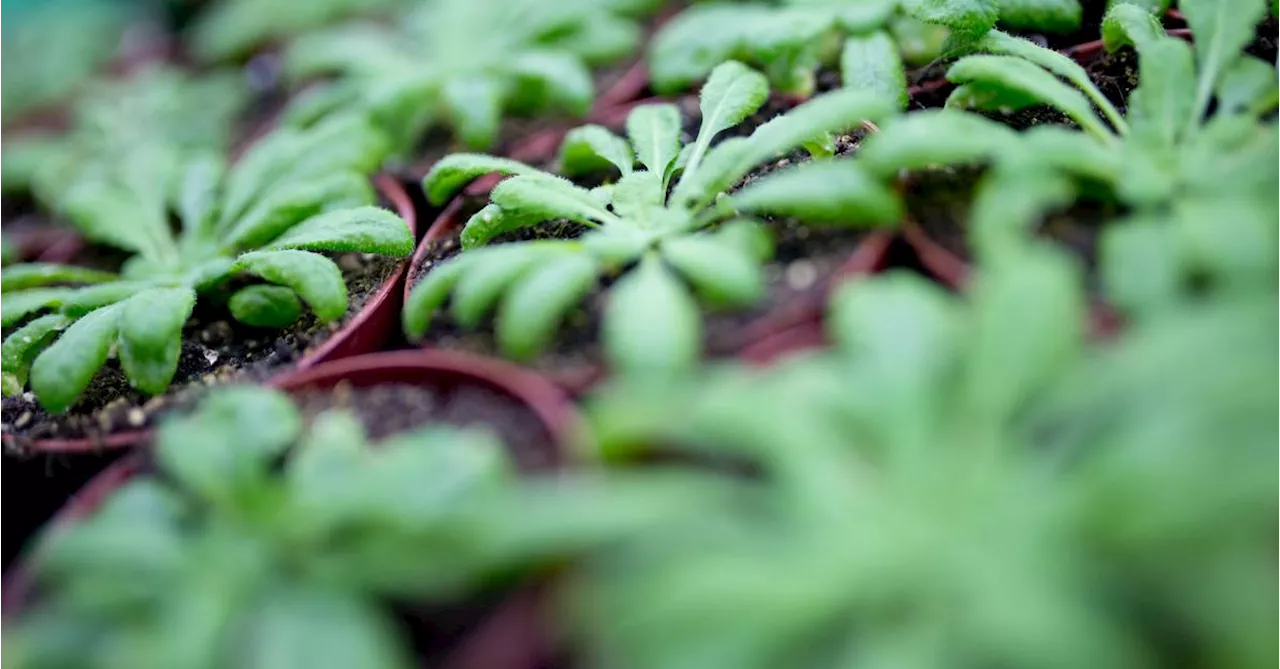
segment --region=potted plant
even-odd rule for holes
[[[768,92],[764,76],[734,61],[719,66],[701,92],[702,122],[692,143],[680,146],[680,112],[672,105],[638,105],[627,119],[627,141],[596,125],[572,131],[562,148],[562,163],[571,174],[611,164],[621,176],[617,181],[591,190],[515,161],[474,154],[455,154],[438,163],[423,182],[429,201],[440,205],[472,179],[495,170],[514,175],[494,188],[490,203],[472,216],[458,234],[463,252],[433,266],[411,290],[405,306],[405,332],[419,340],[447,299],[453,321],[465,329],[476,329],[496,306],[495,337],[502,354],[521,360],[530,360],[549,347],[564,316],[606,285],[608,298],[596,317],[608,365],[622,371],[687,369],[696,363],[702,347],[700,310],[686,282],[709,304],[742,308],[760,300],[765,286],[761,266],[770,256],[771,239],[759,222],[740,216],[768,213],[792,216],[802,221],[846,226],[892,223],[899,214],[899,204],[888,190],[869,186],[854,160],[824,160],[751,178],[739,191],[728,193],[756,168],[805,145],[822,152],[826,136],[893,113],[892,104],[866,92],[842,91],[826,95],[758,127],[749,137],[729,138],[712,147],[714,137],[736,125],[762,105]],[[496,237],[532,231],[531,237],[491,246]]]
[[[337,117],[308,131],[281,129],[259,143],[226,173],[213,154],[189,154],[171,162],[145,146],[125,156],[120,166],[69,185],[58,204],[87,236],[132,254],[119,273],[62,265],[12,265],[3,270],[5,444],[22,445],[43,436],[45,448],[86,448],[93,443],[120,445],[134,442],[155,413],[190,400],[209,385],[237,378],[266,378],[277,371],[351,353],[349,341],[376,347],[387,334],[359,330],[392,309],[404,258],[412,249],[413,232],[398,215],[371,205],[376,199],[367,176],[385,153],[385,140],[362,117]],[[168,222],[171,211],[182,221],[182,232],[174,235]]]
[[[527,1],[480,0],[474,3],[427,1],[405,12],[396,24],[353,23],[299,39],[285,53],[284,70],[293,81],[336,74],[336,80],[305,92],[286,114],[287,122],[304,125],[335,110],[362,109],[392,137],[395,153],[412,165],[428,166],[452,144],[446,141],[421,148],[433,127],[449,126],[460,145],[477,151],[497,146],[504,152],[513,151],[513,141],[533,142],[538,131],[553,129],[554,124],[502,123],[505,113],[526,116],[556,112],[585,116],[598,92],[590,67],[616,62],[626,57],[636,48],[640,32],[631,16],[651,9],[651,0],[543,3]],[[538,142],[549,154],[555,143]]]

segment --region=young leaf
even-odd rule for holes
[[[392,256],[406,256],[413,252],[413,239],[407,225],[399,216],[382,208],[367,206],[341,209],[320,214],[307,219],[293,227],[262,248],[266,250],[293,249],[321,251],[373,253]]]
[[[117,276],[109,272],[76,266],[39,263],[26,263],[4,268],[0,273],[0,289],[5,293],[55,284],[86,284],[103,283],[118,280]]]
[[[1141,56],[1141,83],[1131,94],[1129,100],[1129,114],[1134,131],[1152,134],[1169,147],[1176,144],[1184,127],[1185,120],[1191,112],[1195,94],[1194,69],[1191,48],[1183,41],[1172,38],[1166,38],[1147,44]]]
[[[640,224],[650,223],[652,209],[663,207],[665,195],[659,174],[648,171],[640,171],[625,176],[615,184],[612,193],[612,204],[614,212],[625,219]]]
[[[848,132],[866,121],[885,122],[896,114],[896,110],[891,99],[879,94],[864,91],[843,89],[818,96],[761,125],[751,134],[748,153],[738,166],[743,173],[761,162],[778,157],[798,148],[818,135]]]
[[[573,129],[569,132],[561,145],[558,162],[562,173],[568,176],[577,176],[598,172],[610,165],[615,166],[624,176],[632,171],[635,159],[628,143],[602,126],[590,124]]]
[[[596,283],[599,268],[589,255],[574,253],[558,253],[542,260],[541,264],[528,272],[503,300],[497,316],[496,335],[503,353],[517,360],[530,360],[544,349],[551,340],[565,314],[585,296]]]
[[[339,268],[329,259],[311,252],[294,250],[253,251],[240,256],[234,266],[234,270],[248,272],[261,277],[266,281],[291,288],[307,303],[321,322],[333,321],[343,316],[347,312],[348,300],[346,286]]]
[[[793,216],[805,222],[839,225],[881,225],[894,223],[901,218],[902,205],[893,190],[870,176],[854,161],[829,161],[818,163],[810,163],[775,173],[751,183],[732,197],[733,206],[740,211]]]
[[[1035,29],[1047,32],[1069,32],[1079,27],[1081,19],[1081,4],[1075,0],[999,0],[999,21],[1002,26]]]
[[[502,209],[522,216],[540,216],[545,220],[564,218],[588,225],[615,219],[613,215],[602,206],[588,191],[573,184],[567,180],[544,174],[536,175],[518,175],[502,181],[491,191],[491,201]]]
[[[442,90],[442,100],[459,137],[469,148],[480,149],[492,145],[496,138],[501,115],[501,102],[503,93],[498,82],[486,77],[477,77],[472,79],[454,79],[447,82]]]
[[[54,343],[37,356],[31,367],[30,382],[43,407],[52,413],[61,413],[69,409],[105,362],[117,333],[117,324],[120,311],[119,306],[113,305],[92,312],[70,325]]]
[[[760,108],[769,95],[768,81],[762,74],[735,61],[728,61],[717,66],[711,73],[700,94],[699,104],[702,117],[698,135],[685,170],[686,174],[695,172],[712,140],[721,132],[737,124]]]
[[[506,210],[491,202],[469,218],[460,234],[461,245],[465,251],[481,247],[497,236],[513,231],[531,227],[548,219],[538,211],[512,211]]]
[[[164,392],[176,371],[182,344],[182,329],[194,306],[196,297],[194,291],[186,287],[155,288],[141,292],[120,304],[118,323],[118,356],[126,375],[139,390],[152,395]]]
[[[560,107],[575,115],[585,115],[590,109],[594,94],[594,85],[591,74],[579,55],[558,51],[543,50],[523,52],[510,61],[515,76],[540,88],[547,106]],[[627,55],[623,54],[605,56],[605,60],[612,60]],[[621,24],[630,27],[629,23]]]
[[[685,371],[696,365],[701,349],[701,324],[697,306],[682,283],[664,266],[658,257],[650,256],[642,260],[638,267],[618,280],[611,289],[603,320],[603,338],[606,355],[613,368],[626,375],[648,375]]]
[[[424,178],[423,187],[429,202],[435,206],[441,206],[459,190],[475,179],[490,173],[529,175],[541,175],[537,169],[516,161],[479,154],[455,153],[445,157],[434,165]]]
[[[1263,110],[1261,106],[1268,97],[1275,99],[1277,88],[1277,72],[1274,65],[1263,60],[1249,55],[1245,55],[1240,57],[1233,66],[1224,73],[1215,92],[1217,99],[1217,110],[1214,114],[1256,114]]]
[[[228,301],[228,306],[233,316],[237,321],[254,327],[273,328],[281,328],[286,327],[301,317],[303,308],[294,291],[290,288],[274,285],[251,285],[236,291]]]
[[[486,251],[481,250],[472,253],[457,256],[430,269],[424,278],[413,288],[408,297],[402,313],[402,324],[405,335],[411,341],[419,341],[427,329],[434,314],[448,298],[451,290],[461,276],[463,268],[477,255]]]
[[[1254,27],[1263,17],[1265,10],[1263,3],[1256,0],[1183,0],[1178,6],[1195,38],[1196,63],[1198,71],[1192,112],[1186,119],[1185,132],[1189,133],[1200,123],[1209,104],[1212,92],[1225,72],[1231,67],[1254,35]]]
[[[1130,2],[1119,2],[1110,8],[1104,18],[1102,25],[1102,37],[1105,49],[1112,52],[1126,45],[1134,45],[1140,53],[1150,44],[1167,36],[1163,27],[1155,16],[1148,10]]]
[[[1007,96],[999,95],[1006,91],[1014,92],[1041,103],[1060,109],[1087,131],[1101,138],[1109,138],[1111,133],[1096,115],[1088,99],[1079,91],[1071,88],[1037,65],[1017,57],[1007,56],[980,55],[966,57],[957,62],[948,70],[947,77],[949,81],[965,85],[970,92],[979,96],[971,101],[981,103],[989,94],[1001,100],[1008,100]]]
[[[903,5],[904,10],[913,17],[927,22],[946,26],[951,29],[953,36],[966,41],[980,37],[993,28],[998,17],[999,4],[993,0],[904,0]]]
[[[1018,151],[1018,135],[1006,126],[973,114],[962,113],[952,110],[926,110],[910,114],[883,127],[880,132],[866,139],[858,155],[858,163],[869,172],[882,178],[894,177],[899,170],[918,169],[938,165],[959,165],[987,162]]]
[[[503,293],[535,264],[545,260],[545,256],[532,249],[519,245],[497,246],[485,254],[473,258],[467,272],[460,277],[456,285],[451,303],[451,312],[454,320],[465,329],[473,329],[477,327]]]
[[[883,30],[871,34],[849,37],[845,42],[841,57],[842,84],[846,88],[871,91],[896,102],[900,108],[906,108],[908,100],[905,70],[895,41]]]
[[[629,113],[626,122],[626,129],[629,141],[636,153],[636,159],[651,172],[662,175],[674,161],[680,150],[681,117],[677,106],[669,104],[648,104],[638,106]]]
[[[1183,269],[1175,229],[1161,221],[1139,218],[1110,225],[1104,232],[1099,245],[1099,265],[1101,282],[1109,301],[1130,314],[1152,313],[1172,304],[1181,292]]]
[[[0,353],[0,372],[3,376],[3,396],[7,397],[20,394],[25,386],[32,361],[45,348],[55,335],[70,323],[70,319],[58,314],[48,314],[34,319],[5,338]]]
[[[663,244],[660,248],[663,258],[686,277],[700,294],[716,304],[732,306],[744,306],[752,304],[760,298],[764,290],[764,277],[757,259],[729,241],[709,236],[676,238]]]
[[[0,303],[0,324],[7,328],[19,322],[26,317],[43,309],[59,304],[68,296],[74,293],[74,289],[62,288],[37,288],[29,290],[7,294]]]

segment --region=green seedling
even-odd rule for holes
[[[734,61],[718,66],[701,92],[702,121],[694,143],[680,147],[681,119],[676,106],[664,104],[640,106],[628,116],[626,140],[597,125],[578,128],[567,137],[561,151],[563,168],[572,174],[612,165],[621,177],[615,183],[590,190],[515,161],[474,154],[454,154],[436,165],[423,182],[429,201],[441,205],[474,178],[495,171],[513,175],[494,188],[490,203],[468,220],[461,234],[463,253],[433,269],[411,294],[404,312],[405,333],[415,340],[424,335],[436,311],[451,297],[451,314],[463,327],[474,328],[496,307],[497,339],[504,354],[521,360],[536,356],[552,338],[562,318],[606,277],[614,277],[603,323],[604,348],[611,363],[623,371],[661,371],[688,367],[696,363],[701,346],[700,315],[689,285],[713,305],[745,306],[762,297],[762,263],[771,256],[771,241],[759,222],[740,215],[779,214],[818,224],[849,225],[890,224],[898,220],[901,205],[892,191],[868,179],[853,160],[825,160],[776,171],[729,195],[729,191],[755,167],[824,137],[893,115],[893,104],[873,94],[849,90],[822,96],[758,127],[749,137],[728,138],[713,147],[713,140],[757,110],[769,96],[765,76]],[[565,219],[590,229],[579,238],[483,246],[500,234]]]
[[[211,155],[191,156],[175,170],[167,155],[139,146],[99,179],[82,180],[65,193],[59,206],[88,238],[132,253],[119,273],[53,264],[22,264],[6,267],[0,275],[2,294],[4,395],[20,393],[28,381],[42,406],[57,413],[70,408],[114,351],[129,381],[148,395],[164,392],[175,373],[182,345],[182,331],[199,295],[218,296],[232,277],[253,276],[266,282],[241,288],[229,297],[232,316],[251,325],[282,327],[296,319],[304,302],[322,323],[339,319],[349,310],[347,289],[337,264],[315,251],[372,253],[402,257],[412,252],[413,239],[405,223],[396,214],[370,205],[376,200],[368,176],[385,155],[386,141],[361,117],[336,118],[304,133],[282,128],[257,144],[225,174],[220,160]],[[182,223],[179,233],[171,230],[171,214]]]

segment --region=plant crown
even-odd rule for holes
[[[439,162],[423,180],[429,201],[439,206],[472,179],[494,171],[514,175],[495,186],[489,204],[468,220],[461,234],[464,252],[434,268],[412,291],[404,312],[405,333],[420,339],[437,309],[452,295],[451,312],[458,324],[474,329],[497,303],[496,334],[503,353],[521,360],[536,355],[552,337],[562,317],[608,275],[622,274],[611,286],[603,324],[606,355],[623,371],[666,370],[694,365],[701,345],[700,318],[686,281],[713,305],[742,306],[756,302],[764,288],[760,264],[771,255],[771,242],[759,222],[739,214],[782,214],[813,223],[841,225],[890,224],[897,221],[901,206],[894,192],[867,178],[854,161],[817,161],[760,178],[728,197],[726,193],[756,166],[869,120],[882,120],[894,112],[893,104],[873,94],[847,89],[819,97],[758,127],[749,137],[732,137],[712,146],[713,139],[757,110],[769,94],[762,74],[733,61],[718,66],[700,93],[701,123],[695,141],[681,148],[681,116],[673,104],[638,106],[627,119],[627,141],[600,126],[588,125],[571,132],[561,148],[562,169],[573,175],[611,165],[622,175],[615,183],[590,190],[515,161],[474,154],[455,154]],[[499,235],[563,219],[590,229],[578,239],[515,242],[478,249]]]
[[[1270,289],[1277,269],[1277,125],[1263,118],[1277,106],[1276,66],[1242,52],[1265,8],[1252,0],[1194,0],[1180,5],[1195,38],[1195,47],[1167,34],[1147,9],[1126,2],[1115,5],[1104,18],[1103,37],[1109,50],[1133,44],[1139,55],[1140,84],[1129,98],[1125,115],[1091,82],[1086,70],[1065,56],[995,30],[975,45],[986,54],[968,56],[953,64],[947,78],[958,84],[947,105],[1001,111],[1048,104],[1068,116],[1083,132],[1056,125],[1035,127],[1021,134],[979,117],[942,112],[915,114],[867,141],[862,158],[871,170],[889,178],[901,169],[941,164],[989,163],[993,166],[976,195],[972,225],[978,252],[989,252],[1013,235],[1025,234],[1045,212],[1071,204],[1079,194],[1100,186],[1132,210],[1125,220],[1105,230],[1101,243],[1101,276],[1110,300],[1133,313],[1150,313],[1185,295],[1193,279],[1209,279],[1222,289]]]
[[[1072,30],[1080,21],[1080,8],[1076,0],[784,0],[774,3],[705,3],[681,12],[657,34],[647,57],[655,89],[665,93],[679,91],[702,79],[716,64],[732,58],[762,67],[780,91],[807,96],[815,90],[816,70],[822,65],[839,64],[843,86],[878,90],[906,106],[906,79],[903,59],[924,65],[942,55],[947,34],[957,43],[980,37],[1000,20],[1005,24],[1049,30]]]
[[[633,52],[639,40],[639,28],[628,15],[644,10],[651,0],[559,0],[553,3],[536,0],[430,0],[405,13],[394,26],[357,22],[300,39],[286,53],[285,71],[295,81],[319,75],[338,75],[337,80],[309,91],[288,112],[292,122],[304,125],[337,109],[363,108],[390,134],[396,146],[414,147],[428,128],[447,122],[465,145],[478,150],[493,145],[504,112],[531,113],[553,109],[584,115],[591,106],[594,93],[589,65],[613,62]]]
[[[464,523],[472,507],[512,484],[515,471],[500,442],[486,431],[433,426],[399,434],[370,446],[357,417],[341,409],[323,412],[308,426],[286,395],[265,388],[239,387],[214,391],[194,415],[162,424],[154,454],[155,471],[135,476],[110,495],[90,517],[44,536],[33,561],[41,587],[35,606],[5,635],[22,667],[37,669],[56,667],[162,669],[199,666],[273,669],[315,667],[408,668],[410,654],[389,613],[388,601],[445,601],[475,586],[480,559]]]
[[[28,381],[43,407],[55,412],[70,408],[114,350],[127,377],[140,390],[149,394],[163,393],[175,373],[182,346],[182,331],[199,294],[223,300],[229,278],[252,275],[267,282],[240,288],[228,297],[232,315],[244,324],[283,328],[299,316],[304,302],[322,323],[339,319],[348,311],[348,295],[341,271],[323,252],[361,252],[405,257],[412,251],[413,237],[400,217],[371,205],[376,199],[367,177],[385,155],[386,141],[361,117],[336,117],[308,131],[280,129],[255,145],[228,171],[213,154],[190,154],[176,167],[158,147],[140,145],[100,178],[78,182],[66,193],[61,206],[87,238],[133,253],[119,274],[65,265],[23,264],[6,267],[0,277],[4,298],[1,317],[8,335],[3,344],[3,393],[18,394]],[[182,223],[180,233],[170,229],[171,213]]]

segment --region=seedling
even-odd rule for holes
[[[616,7],[651,3],[626,2],[506,0],[432,0],[405,14],[395,25],[353,24],[298,40],[286,53],[285,70],[296,81],[320,75],[338,75],[337,80],[301,99],[290,112],[293,123],[305,124],[337,109],[366,109],[404,151],[411,149],[432,126],[448,124],[467,147],[484,150],[493,144],[504,112],[527,114],[553,109],[583,116],[588,111],[594,94],[589,65],[615,61],[634,50],[639,38],[639,28]]]
[[[209,5],[196,19],[191,29],[190,42],[192,50],[199,59],[206,62],[226,61],[245,58],[252,55],[253,51],[269,42],[290,39],[344,19],[366,14],[388,11],[405,4],[405,0],[310,0],[300,3],[289,0],[228,0]]]
[[[5,268],[0,276],[4,297],[1,317],[6,330],[17,327],[3,342],[3,382],[5,395],[20,393],[28,380],[43,407],[58,413],[70,408],[114,350],[127,377],[140,390],[151,395],[165,391],[175,373],[182,344],[182,331],[199,294],[216,297],[230,277],[255,276],[266,282],[237,289],[229,298],[232,317],[251,326],[284,327],[302,313],[301,298],[322,323],[345,315],[349,298],[341,272],[331,259],[312,251],[373,253],[401,257],[410,254],[414,242],[404,222],[394,214],[371,205],[376,199],[367,178],[386,152],[385,139],[359,117],[335,118],[304,133],[282,128],[257,144],[224,176],[220,160],[208,155],[189,157],[178,169],[144,145],[122,157],[115,170],[78,183],[62,197],[62,208],[88,238],[133,253],[119,274],[64,265],[24,264]],[[176,235],[170,225],[171,212],[182,222]]]
[[[3,107],[3,121],[7,123],[30,111],[66,98],[87,81],[115,55],[127,28],[140,18],[137,13],[117,3],[104,1],[68,2],[57,0],[14,7],[6,14],[3,29]]]
[[[512,483],[515,471],[500,443],[486,431],[429,426],[368,445],[358,418],[339,409],[321,413],[308,428],[286,395],[262,388],[242,387],[217,391],[191,416],[162,424],[154,454],[154,470],[135,477],[113,492],[89,518],[53,530],[40,544],[34,562],[40,584],[38,599],[5,633],[17,666],[159,669],[202,665],[236,667],[351,667],[397,669],[411,667],[409,645],[396,628],[391,603],[448,601],[476,586],[481,562],[465,522],[468,510]]]
[[[702,79],[716,64],[734,57],[763,68],[779,91],[808,97],[815,89],[816,70],[823,65],[839,64],[843,86],[876,90],[906,106],[907,94],[903,59],[924,64],[942,55],[945,35],[960,43],[982,36],[1000,20],[1009,25],[1058,30],[1074,28],[1080,19],[1080,8],[1076,0],[973,0],[783,0],[773,3],[707,3],[684,10],[658,33],[648,56],[654,88],[663,93],[679,91]]]
[[[585,126],[570,133],[561,149],[563,167],[572,174],[611,164],[621,176],[616,183],[590,190],[515,161],[474,154],[455,154],[439,162],[423,180],[428,199],[439,206],[471,180],[492,171],[514,175],[495,186],[489,204],[469,219],[460,235],[464,252],[433,269],[411,293],[403,315],[406,335],[421,339],[434,315],[452,293],[451,312],[456,323],[474,329],[497,304],[496,334],[503,353],[518,359],[532,358],[548,344],[563,316],[606,277],[614,277],[603,323],[604,348],[611,363],[625,371],[671,370],[695,364],[701,343],[699,311],[685,282],[713,304],[741,306],[756,302],[763,289],[761,265],[771,254],[771,242],[759,222],[738,215],[767,213],[794,216],[807,222],[843,225],[888,224],[897,221],[901,206],[892,191],[868,179],[853,160],[823,161],[773,172],[729,196],[728,192],[754,167],[837,132],[892,115],[893,103],[869,93],[847,90],[822,96],[762,125],[749,138],[732,137],[712,147],[714,138],[755,112],[769,96],[765,76],[732,60],[716,68],[700,94],[701,124],[694,143],[680,147],[681,117],[675,105],[641,105],[628,116],[626,141],[600,126]],[[512,243],[480,248],[499,235],[557,220],[568,220],[590,229],[579,238]]]
[[[1189,2],[1180,7],[1195,37],[1195,47],[1167,35],[1153,16],[1135,5],[1119,4],[1104,19],[1104,40],[1109,49],[1134,44],[1140,57],[1140,84],[1130,97],[1124,116],[1090,81],[1084,69],[1063,55],[993,30],[977,46],[990,54],[968,56],[952,66],[947,77],[958,84],[947,105],[1006,110],[1046,104],[1066,114],[1083,132],[1060,126],[1037,127],[1019,136],[996,124],[948,113],[914,117],[868,142],[863,157],[872,170],[887,176],[904,167],[989,161],[995,166],[976,201],[973,225],[980,251],[1028,229],[1045,211],[1071,203],[1079,190],[1100,183],[1133,211],[1122,224],[1107,227],[1101,245],[1101,274],[1110,300],[1134,313],[1159,309],[1186,294],[1191,278],[1200,277],[1228,290],[1271,287],[1276,270],[1277,134],[1276,124],[1259,120],[1277,106],[1276,68],[1242,52],[1264,10],[1263,2],[1240,0],[1229,2]]]

